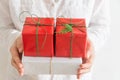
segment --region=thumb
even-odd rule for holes
[[[20,36],[19,36],[16,41],[16,45],[18,53],[20,60],[22,60],[23,47],[22,37]]]
[[[93,54],[94,50],[94,48],[92,42],[88,39],[87,38],[86,50],[86,55],[83,59],[82,57],[83,63],[86,63],[89,59],[92,54]]]
[[[22,38],[23,37],[19,36],[16,41],[17,45],[18,52],[21,53],[23,52],[23,45]]]

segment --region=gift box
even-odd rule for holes
[[[55,49],[56,47],[55,53],[56,57],[74,57],[78,58],[81,57],[83,57],[81,58],[86,57],[86,43],[87,37],[86,28],[85,19],[71,18],[57,18],[56,29],[56,40],[54,41],[56,41],[55,45],[56,45]]]
[[[24,66],[24,74],[27,75],[40,75],[38,74],[43,75],[49,75],[53,74],[58,75],[76,75],[77,73],[77,71],[80,66],[81,63],[82,65],[82,59],[80,58],[61,58],[55,57],[51,58],[47,57],[29,57],[23,56],[22,62]]]
[[[54,50],[53,46],[54,46],[53,40],[54,30],[54,19],[52,18],[43,18],[31,17],[27,17],[25,21],[22,33],[23,44],[24,48],[24,56],[40,57],[49,57],[54,56]]]

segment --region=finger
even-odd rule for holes
[[[24,72],[24,68],[23,67],[19,67],[12,58],[11,62],[12,66],[16,68],[20,75],[22,76]]]
[[[81,63],[92,62],[94,58],[94,53],[91,51],[87,51],[86,55],[87,53],[86,57],[82,58],[82,60],[83,62]]]
[[[81,76],[82,75],[86,73],[90,72],[91,68],[86,69],[88,68],[84,69],[80,69],[79,67],[78,72],[77,74]]]
[[[18,52],[18,55],[14,55],[13,58],[15,63],[19,70],[18,71],[20,75],[21,76],[22,76],[24,72],[23,63],[22,65],[20,54]]]
[[[10,48],[10,50],[12,57],[20,56],[19,55],[18,51],[16,45],[17,44],[12,44],[14,45]]]
[[[87,63],[81,64],[80,67],[81,69],[90,68],[91,68],[92,64],[93,63],[88,62]]]
[[[77,79],[80,80],[81,75],[80,72],[80,70],[82,69],[78,68],[77,73]]]
[[[22,59],[23,47],[22,40],[17,40],[17,51],[19,52],[19,56],[22,61]]]
[[[22,69],[23,68],[23,64],[20,62],[18,62],[17,58],[15,58],[11,61],[16,65],[17,69]],[[15,61],[15,59],[16,59],[16,60]]]
[[[79,68],[77,74],[77,79],[79,80],[80,79]]]
[[[88,69],[81,69],[79,72],[80,75],[90,72],[90,68]]]
[[[19,71],[21,77],[22,75],[23,77],[24,72],[24,68],[21,68],[20,73]]]
[[[18,67],[14,61],[12,60],[11,62],[12,66],[16,68],[16,69],[19,73],[20,75],[22,71],[22,69]]]
[[[83,64],[88,63],[92,64],[94,60],[95,56],[95,54],[93,53],[89,54],[91,53],[86,53],[91,55],[88,56],[90,57],[82,58],[82,62]]]
[[[12,58],[11,62],[12,66],[16,68],[17,70],[18,72],[19,70],[19,68],[16,64]]]
[[[93,62],[95,58],[95,54],[93,53],[92,53],[87,61],[93,63]]]
[[[84,60],[85,62],[86,60],[86,59],[90,58],[90,57],[94,52],[94,47],[92,42],[88,39],[87,38],[87,43],[86,50],[86,54],[87,54]]]
[[[21,36],[17,38],[19,39],[16,40],[16,43],[19,53],[22,53],[23,51],[23,46],[22,37]]]
[[[11,62],[13,66],[17,69],[21,76],[22,75],[23,75],[24,70],[22,69],[24,69],[21,61],[19,52],[17,46],[16,48],[16,43],[15,41],[10,50],[12,57],[12,62]]]
[[[11,49],[11,51],[12,57],[16,64],[20,67],[22,67],[22,65],[19,53],[18,52],[16,47],[14,45]]]
[[[77,74],[77,80],[80,80],[80,74]]]
[[[20,69],[22,66],[22,64],[20,59],[19,54],[17,51],[17,49],[13,48],[12,52],[11,50],[12,54],[12,57],[14,61],[19,67]]]
[[[17,46],[18,52],[21,53],[23,52],[23,45],[18,43]]]
[[[12,58],[14,59],[14,60],[16,64],[19,68],[23,68],[22,62],[21,61],[19,57],[17,56]]]
[[[20,62],[19,55],[19,54],[16,47],[12,47],[11,51],[12,57],[15,62]]]

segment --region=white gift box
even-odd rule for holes
[[[77,70],[82,62],[82,59],[80,58],[62,58],[54,57],[51,59],[52,58],[42,57],[27,57],[23,56],[22,60],[24,67],[25,72],[23,73],[25,74],[36,75],[41,74],[45,75],[43,74],[51,74],[62,75],[60,74],[64,75],[62,74],[69,75],[75,75],[77,74]]]

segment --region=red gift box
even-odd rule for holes
[[[54,48],[53,44],[54,46],[53,42],[54,28],[54,19],[52,18],[35,18],[27,17],[25,22],[24,25],[22,33],[23,44],[24,48],[24,56],[29,56],[36,57],[40,56],[41,57],[49,57],[54,56],[54,50],[53,46]]]
[[[75,18],[77,19],[65,18],[57,18],[56,35],[56,49],[55,53],[56,51],[55,55],[58,57],[76,57],[76,58],[80,57],[84,58],[82,57],[86,57],[86,43],[87,37],[85,19],[79,19]],[[69,29],[72,29],[72,31],[69,31]],[[66,28],[68,32],[64,32],[66,31]],[[66,27],[67,25],[68,29]]]

